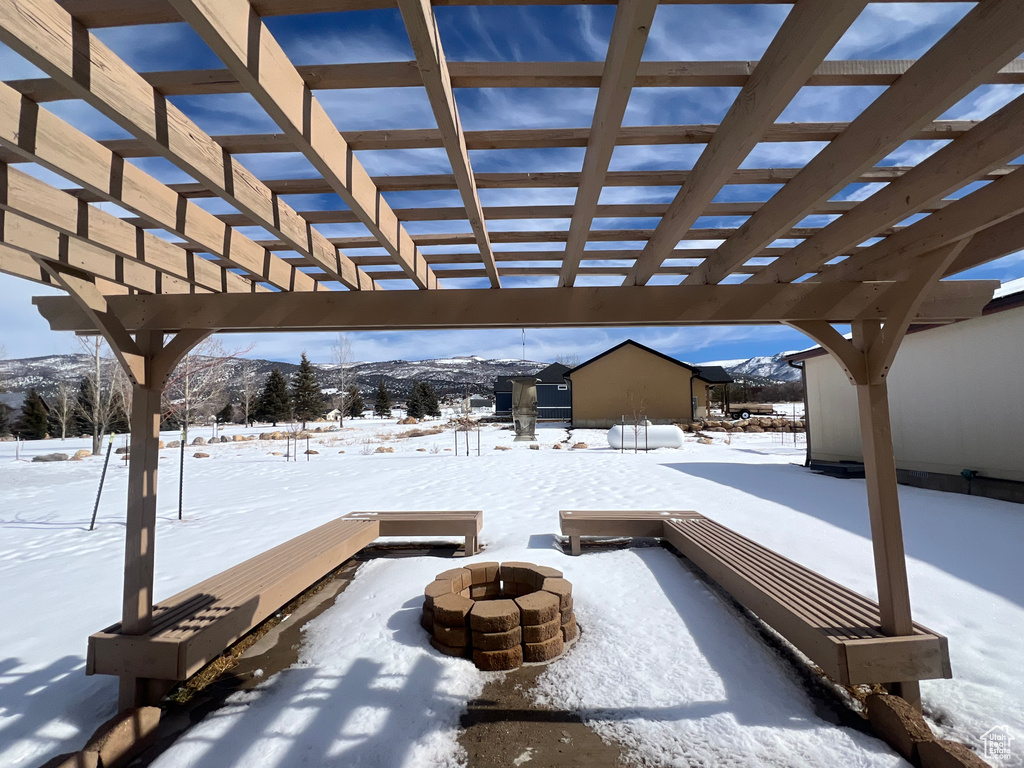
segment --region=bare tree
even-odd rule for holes
[[[646,412],[648,397],[646,383],[631,386],[627,389],[626,398],[627,413],[633,429],[634,445],[634,451],[638,451],[640,429],[646,420]]]
[[[100,335],[93,337],[81,337],[79,341],[85,354],[93,358],[93,371],[85,377],[84,389],[79,392],[76,404],[76,415],[80,423],[84,424],[92,433],[92,454],[98,456],[101,452],[101,439],[117,418],[119,406],[125,414],[130,407],[130,388],[125,392],[128,383],[127,378],[117,361],[109,353],[109,349]]]
[[[574,353],[565,353],[556,355],[555,362],[564,365],[569,368],[575,368],[581,363],[580,358],[578,354]]]
[[[63,381],[57,383],[55,395],[51,399],[49,405],[49,415],[59,428],[61,441],[66,438],[68,430],[72,425],[76,416],[77,394],[74,388]]]
[[[179,422],[186,433],[189,425],[210,420],[223,405],[222,401],[228,389],[232,360],[249,351],[250,347],[242,349],[226,350],[221,340],[211,336],[183,358],[170,377],[166,386],[163,410],[165,417],[173,417]]]
[[[337,379],[339,384],[335,402],[338,413],[339,427],[343,425],[343,415],[346,409],[346,399],[349,386],[349,368],[353,361],[351,343],[346,333],[339,333],[332,348],[332,361],[338,365]]]
[[[244,370],[238,394],[239,398],[239,407],[242,414],[245,425],[249,426],[253,420],[253,415],[257,407],[261,392],[261,389],[256,382],[254,374],[252,370]]]

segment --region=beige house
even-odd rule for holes
[[[564,375],[571,383],[572,405],[572,423],[575,428],[606,428],[643,417],[655,424],[685,422],[706,416],[710,389],[713,385],[730,383],[732,378],[719,366],[694,367],[631,340],[627,340],[572,369]]]
[[[1024,502],[1024,281],[1016,281],[999,291],[980,317],[951,324],[911,328],[901,347],[888,378],[893,443],[899,478],[901,483]],[[789,356],[791,362],[803,361],[806,402],[809,426],[807,465],[834,472],[858,471],[862,457],[856,393],[837,363],[820,346]]]

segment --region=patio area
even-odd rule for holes
[[[875,589],[863,482],[817,476],[798,466],[803,451],[764,433],[636,455],[611,451],[598,432],[573,432],[589,449],[553,451],[550,446],[569,437],[565,429],[542,427],[540,452],[512,442],[512,432],[485,427],[482,457],[429,452],[447,435],[396,440],[394,423],[354,422],[355,431],[323,435],[334,443],[308,462],[286,463],[255,442],[215,445],[211,460],[189,462],[185,520],[177,522],[174,494],[164,494],[158,514],[157,600],[338,515],[359,509],[466,507],[486,511],[478,560],[524,560],[560,569],[574,584],[575,609],[584,634],[568,653],[545,669],[528,695],[536,708],[573,713],[637,764],[899,765],[902,761],[883,742],[850,723],[800,668],[669,551],[653,546],[563,554],[555,539],[559,508],[692,508],[870,597]],[[494,675],[434,652],[419,624],[422,584],[461,561],[429,557],[382,557],[365,562],[334,605],[305,627],[298,664],[237,695],[188,732],[154,764],[160,766],[402,765],[464,765],[460,718]],[[33,766],[47,756],[74,748],[115,708],[116,680],[84,676],[84,637],[117,616],[127,470],[113,467],[97,532],[86,532],[94,480],[92,463],[15,464],[12,444],[0,444],[0,501],[19,514],[5,517],[0,562],[5,585],[0,643],[7,651],[0,683],[0,765]],[[982,734],[997,724],[1024,738],[1024,676],[1017,661],[1024,652],[1024,598],[1016,545],[1024,536],[1024,520],[1014,504],[901,487],[911,588],[918,620],[949,636],[954,680],[922,682],[924,711],[936,732],[980,748]],[[357,448],[367,436],[397,447],[394,454],[361,455]],[[44,615],[33,608],[42,600],[53,608]]]

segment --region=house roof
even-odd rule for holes
[[[639,349],[682,367],[692,372],[695,377],[709,384],[731,383],[732,379],[726,371],[719,366],[709,366],[699,367],[688,364],[630,339],[627,340],[607,350],[571,369],[564,375],[570,379],[573,373],[622,348],[627,345],[631,345]]]

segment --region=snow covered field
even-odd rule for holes
[[[368,420],[347,431],[316,436],[311,445],[321,453],[295,463],[268,454],[282,443],[234,443],[208,446],[209,459],[186,458],[185,520],[177,521],[178,451],[163,450],[156,564],[158,600],[338,515],[361,509],[483,509],[482,560],[525,560],[558,567],[574,584],[575,606],[584,634],[570,652],[542,674],[535,694],[542,704],[578,711],[599,733],[627,745],[634,759],[656,765],[821,765],[890,766],[904,763],[879,740],[825,721],[796,675],[749,627],[664,549],[642,548],[564,556],[555,546],[559,508],[695,509],[864,594],[875,595],[863,482],[812,475],[801,467],[803,448],[770,433],[730,436],[731,441],[635,455],[608,450],[602,431],[574,431],[569,442],[586,441],[588,450],[551,450],[570,435],[559,427],[541,428],[541,451],[531,451],[496,426],[482,429],[483,456],[453,456],[454,434],[395,440],[408,427]],[[156,762],[157,766],[459,766],[458,717],[492,674],[433,652],[417,622],[423,586],[452,561],[416,557],[368,561],[334,606],[308,625],[299,665],[270,678],[194,728]],[[113,460],[96,531],[87,531],[102,460],[48,464],[17,462],[10,442],[0,445],[0,766],[31,766],[78,746],[114,710],[115,679],[84,676],[85,637],[119,618],[127,470]],[[1024,507],[990,500],[901,487],[915,619],[948,635],[955,679],[922,684],[926,710],[940,733],[980,748],[985,731],[1001,724],[1017,739],[1003,765],[1024,766],[1024,646]],[[85,441],[28,443],[26,455],[86,448]],[[393,454],[368,454],[379,442],[396,448]]]

